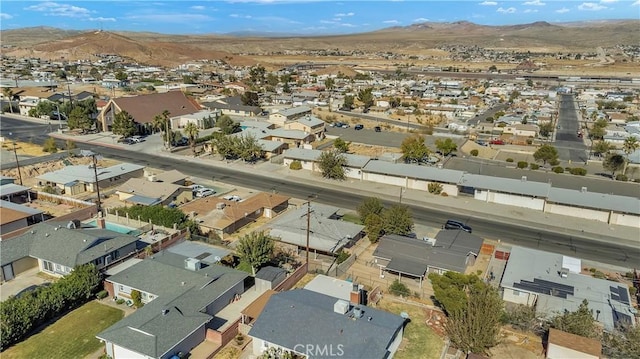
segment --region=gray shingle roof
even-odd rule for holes
[[[45,173],[37,177],[38,179],[55,183],[60,183],[64,184],[79,181],[86,183],[95,183],[95,176],[94,169],[84,165],[73,165],[64,167],[61,169],[56,171]],[[98,168],[98,181],[103,181],[103,180],[120,176],[143,169],[145,166],[127,163],[123,163],[105,168]]]
[[[286,273],[286,272],[287,271],[282,268],[270,266],[269,266],[261,268],[256,274],[254,278],[261,279],[272,282],[280,276],[281,276],[283,272]]]
[[[298,106],[296,107],[288,108],[280,110],[280,111],[276,113],[284,116],[289,117],[294,116],[306,113],[311,111],[311,108],[310,108],[306,106]]]
[[[213,317],[203,312],[205,307],[212,303],[223,294],[248,277],[246,273],[214,264],[195,271],[184,269],[184,261],[187,257],[178,254],[162,251],[108,278],[110,282],[121,284],[157,295],[158,297],[122,320],[97,335],[97,337],[142,354],[157,357],[167,352],[192,332],[211,320]],[[169,309],[168,314],[163,315],[162,309]]]
[[[65,222],[44,222],[32,226],[30,230],[19,236],[7,241],[2,241],[2,257],[1,262],[5,264],[17,259],[28,256],[46,260],[72,268],[79,265],[88,263],[117,249],[122,248],[137,241],[136,237],[104,229],[67,229]],[[127,254],[121,252],[121,256]]]
[[[369,161],[363,169],[366,172],[382,174],[399,176],[419,179],[447,183],[458,183],[462,177],[463,173],[462,171],[452,170],[440,168],[424,166],[419,166],[401,163],[392,163],[384,161]]]
[[[404,324],[404,319],[397,315],[365,306],[359,306],[363,312],[363,316],[355,320],[350,316],[353,312],[353,305],[347,314],[339,314],[334,311],[334,305],[338,299],[330,296],[302,289],[277,293],[272,296],[249,332],[249,335],[283,347],[292,350],[300,343],[312,343],[319,346],[333,347],[335,352],[340,344],[344,353],[343,357],[353,359],[361,358],[365,359],[384,358],[388,356],[387,349],[397,333]],[[321,358],[330,357],[331,353],[319,354],[313,358]]]
[[[550,188],[547,201],[563,204],[588,208],[597,208],[632,214],[640,214],[640,199],[636,198],[609,194],[590,192],[584,192],[576,190],[557,188]]]
[[[321,150],[310,149],[296,148],[291,148],[284,151],[284,157],[296,160],[309,161],[316,161],[322,152]]]
[[[8,183],[0,186],[0,196],[9,196],[14,194],[26,192],[30,190],[30,189],[31,188],[12,183]]]
[[[531,181],[489,176],[469,174],[464,174],[461,179],[461,180],[456,183],[461,186],[471,187],[479,189],[490,190],[505,193],[519,194],[544,198],[547,196],[551,188],[551,184],[543,182],[535,182]]]

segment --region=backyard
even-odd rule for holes
[[[69,313],[53,323],[45,327],[39,332],[3,352],[2,359],[19,358],[83,358],[99,349],[103,345],[94,336],[124,317],[124,312],[118,309],[92,301]]]
[[[405,328],[403,341],[394,358],[401,359],[439,359],[443,348],[444,342],[426,323],[427,320],[425,308],[415,305],[396,302],[388,298],[384,298],[378,303],[377,308],[396,314],[403,312],[407,313],[411,321]]]

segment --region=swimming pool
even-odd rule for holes
[[[141,231],[134,228],[129,227],[109,222],[105,222],[105,229],[113,231],[120,233],[136,236],[142,233]],[[96,220],[93,220],[85,224],[95,227],[97,227],[97,223]]]

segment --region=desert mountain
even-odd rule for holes
[[[585,50],[592,51],[598,47],[610,47],[618,45],[637,45],[640,41],[640,20],[615,20],[611,21],[585,22],[566,24],[551,24],[543,21],[527,24],[503,26],[492,26],[480,25],[465,21],[446,23],[426,22],[403,27],[394,27],[366,33],[328,36],[298,36],[276,37],[261,36],[243,37],[212,35],[172,35],[144,32],[118,32],[96,31],[75,32],[43,27],[0,31],[3,45],[12,45],[16,50],[9,49],[5,54],[14,55],[75,59],[101,53],[115,53],[145,64],[170,66],[198,59],[222,59],[233,65],[250,65],[256,62],[250,58],[252,54],[266,54],[296,50],[331,50],[380,52],[417,53],[425,49],[432,49],[449,45],[464,45],[515,50],[545,49],[550,52]]]

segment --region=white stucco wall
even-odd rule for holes
[[[366,180],[379,183],[383,183],[392,185],[401,186],[406,186],[406,179],[403,177],[396,177],[379,174],[364,172],[363,175],[363,179]]]
[[[587,219],[596,220],[602,222],[607,223],[609,219],[609,212],[607,211],[574,207],[558,204],[551,203],[547,203],[544,209],[545,212],[550,213],[572,216]]]
[[[113,359],[150,359],[150,357],[138,353],[117,345],[113,345]]]
[[[640,216],[634,215],[614,213],[611,216],[610,223],[612,224],[628,226],[636,228],[640,228]]]
[[[544,208],[545,200],[540,198],[535,198],[516,195],[504,193],[489,192],[488,197],[488,202],[493,202],[495,203],[508,205],[526,208],[538,210],[543,210]]]
[[[387,359],[392,359],[397,351],[402,341],[403,337],[403,328],[401,327],[397,333],[394,339],[391,343],[388,348],[388,350],[390,354]]]
[[[518,304],[529,305],[533,305],[536,299],[536,295],[526,292],[518,290],[515,290],[511,288],[504,288],[503,293],[503,300],[509,302]]]
[[[599,357],[588,354],[554,344],[550,343],[548,345],[546,358],[549,359],[598,359]]]

